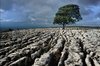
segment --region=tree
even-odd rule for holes
[[[54,18],[54,22],[52,23],[57,24],[63,25],[63,29],[64,29],[66,24],[74,23],[80,20],[82,20],[82,18],[79,11],[79,6],[74,4],[71,4],[67,5],[60,7]]]

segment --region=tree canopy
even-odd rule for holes
[[[66,5],[59,8],[57,13],[55,15],[54,22],[52,23],[57,24],[62,24],[63,25],[63,29],[65,24],[74,23],[80,20],[82,20],[82,18],[79,11],[79,6],[74,4],[68,4],[70,5]]]

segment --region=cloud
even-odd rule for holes
[[[78,0],[78,4],[79,3],[86,6],[89,5],[87,6],[92,5],[99,5],[100,4],[100,0]]]
[[[1,9],[0,8],[0,13],[2,13],[6,10]]]
[[[10,10],[4,11],[4,12],[0,14],[1,18],[0,16],[1,22],[12,22],[10,21],[15,22],[23,22],[26,21],[24,22],[29,21],[28,18],[29,20],[28,16],[29,15],[24,13],[26,12],[21,11],[24,9],[20,9],[16,6],[15,6]]]
[[[13,4],[13,0],[0,0],[0,9],[9,10],[12,8]]]
[[[96,16],[100,18],[100,11]]]
[[[81,14],[84,16],[89,16],[90,15],[95,16],[96,12],[97,14],[100,9],[97,8],[100,8],[100,0],[78,0],[77,2],[80,6],[81,10]]]
[[[24,21],[22,22],[27,22],[32,21],[37,22],[41,21],[48,22],[53,22],[53,16],[54,18],[56,11],[57,13],[58,8],[64,5],[71,4],[69,3],[78,4],[80,7],[81,14],[83,18],[82,22],[83,20],[83,22],[87,21],[90,21],[90,23],[92,19],[91,18],[95,19],[96,21],[97,16],[99,17],[99,15],[96,15],[94,14],[98,14],[100,10],[96,8],[98,6],[99,7],[100,0],[0,0],[1,4],[2,3],[0,7],[1,10],[0,11],[1,12],[3,12],[2,14],[2,19],[8,19],[6,20],[11,19],[13,20],[14,23],[14,21],[19,22]],[[90,7],[93,6],[95,7]],[[3,11],[2,10],[4,10],[4,12]],[[1,20],[1,16],[0,18]]]
[[[100,17],[97,17],[97,20],[100,21]]]
[[[87,16],[94,13],[90,8],[81,7],[81,11],[80,9],[82,15],[85,16]]]
[[[0,22],[11,22],[13,20],[7,19],[0,19]]]

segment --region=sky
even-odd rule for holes
[[[100,0],[0,0],[0,25],[3,27],[7,27],[14,26],[12,27],[17,26],[15,27],[20,26],[30,26],[28,25],[34,26],[32,25],[39,26],[39,25],[46,26],[50,26],[52,25],[55,14],[58,10],[59,7],[69,4],[75,4],[79,5],[80,9],[80,12],[83,19],[75,24],[78,25],[85,25],[100,26]]]

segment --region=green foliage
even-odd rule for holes
[[[62,7],[61,6],[55,16],[54,20],[54,24],[65,24],[74,23],[80,20],[82,20],[82,18],[79,11],[79,6],[74,4],[68,4],[70,5],[66,5]]]

